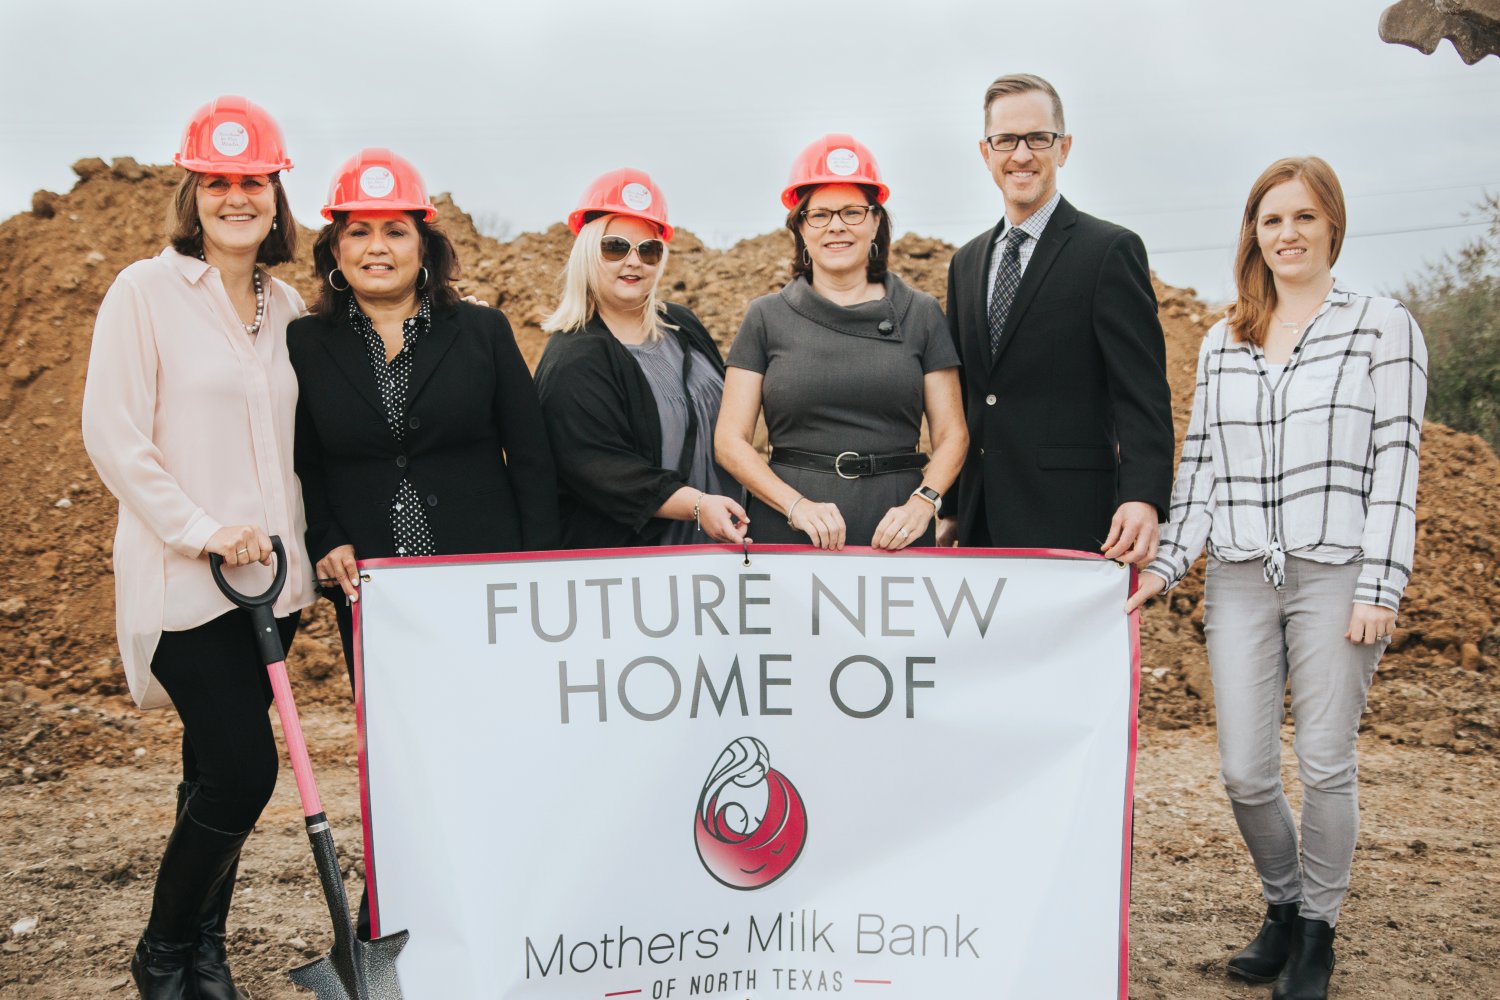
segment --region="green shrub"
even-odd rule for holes
[[[1397,295],[1411,310],[1422,329],[1430,354],[1427,418],[1482,437],[1494,448],[1500,451],[1500,195],[1487,195],[1476,210],[1489,224],[1486,234],[1429,268]]]

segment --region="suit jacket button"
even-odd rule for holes
[[[426,499],[426,502],[429,507],[434,507],[438,505],[438,497],[434,494],[429,494]]]
[[[421,426],[421,422],[418,416],[412,415],[408,421],[408,426],[413,429],[417,429]]]
[[[997,398],[995,394],[990,394],[985,397],[985,404],[993,406],[996,402]]]
[[[406,468],[408,464],[407,456],[401,455],[396,458],[395,463],[398,468]]]

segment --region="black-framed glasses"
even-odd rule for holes
[[[813,228],[826,228],[836,214],[847,225],[853,226],[862,223],[868,214],[879,211],[879,206],[866,204],[846,206],[835,211],[826,209],[806,209],[802,214],[804,221]]]
[[[233,187],[238,186],[245,195],[252,196],[259,194],[272,184],[271,177],[264,175],[209,175],[199,178],[199,188],[212,196],[223,196],[228,194]]]
[[[1047,131],[1036,131],[1022,135],[1002,133],[986,136],[985,140],[993,151],[1014,151],[1023,140],[1030,150],[1041,150],[1053,147],[1057,140],[1067,137],[1066,133]]]
[[[613,235],[605,235],[600,241],[601,254],[604,260],[612,262],[622,261],[628,257],[633,248],[636,252],[641,262],[646,265],[656,265],[662,260],[665,250],[665,242],[652,237],[634,245],[625,237]]]

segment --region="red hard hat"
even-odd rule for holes
[[[179,150],[174,156],[174,163],[190,171],[202,173],[269,174],[292,168],[292,162],[287,158],[281,129],[266,110],[240,96],[226,95],[209,102],[197,110],[184,131]]]
[[[395,211],[424,212],[424,221],[433,221],[437,212],[429,197],[422,177],[410,162],[386,148],[365,148],[345,162],[338,170],[331,184],[327,202],[320,212],[326,220],[333,221],[333,212],[379,211]]]
[[[667,203],[657,184],[643,171],[631,168],[622,168],[607,173],[594,180],[585,191],[576,208],[568,217],[568,227],[576,235],[593,214],[616,214],[638,218],[660,227],[663,241],[670,241],[674,230],[667,220]]]
[[[825,184],[847,184],[873,186],[876,190],[876,203],[883,204],[889,196],[889,187],[880,180],[879,168],[873,155],[868,148],[848,134],[831,133],[813,142],[800,153],[793,165],[788,184],[781,194],[782,205],[793,210],[800,201],[800,189],[809,186]]]

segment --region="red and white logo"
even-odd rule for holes
[[[717,758],[700,793],[695,821],[695,837],[699,857],[706,870],[723,885],[740,890],[753,890],[769,885],[788,871],[802,851],[807,837],[807,815],[801,796],[790,780],[770,766],[770,754],[764,743],[752,737],[740,737],[729,744]]]

